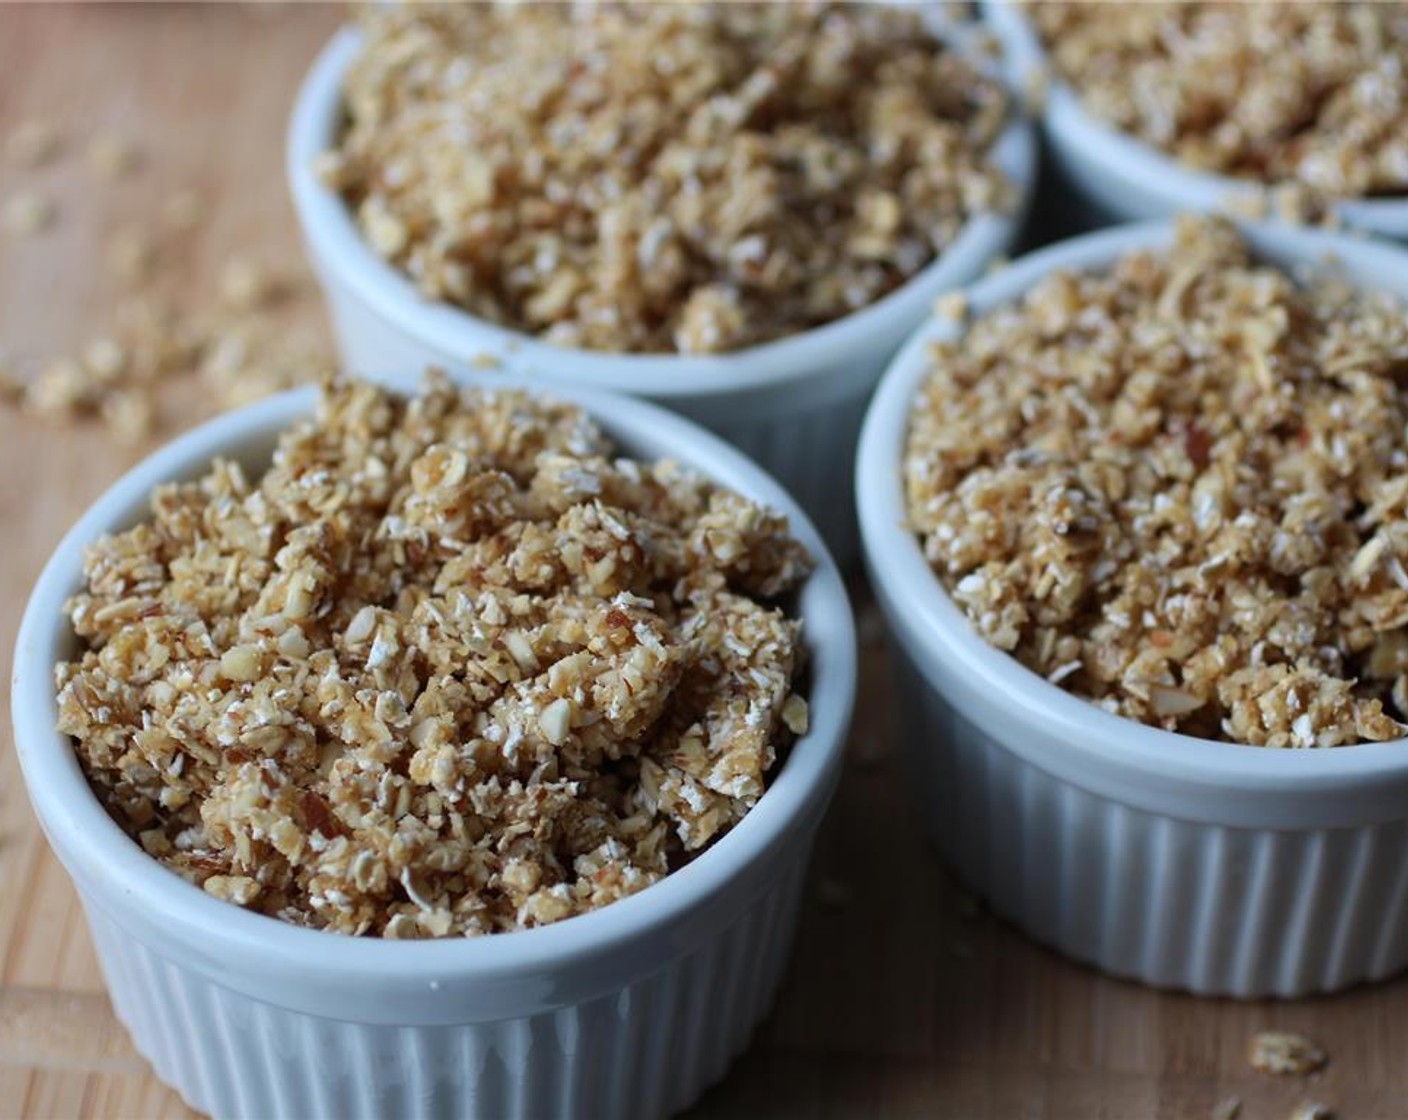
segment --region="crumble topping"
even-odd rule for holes
[[[1005,204],[1009,190],[985,156],[1009,114],[1002,86],[926,32],[918,14],[870,4],[651,4],[369,5],[358,14],[365,45],[344,79],[347,125],[319,171],[349,202],[371,247],[411,276],[423,292],[496,323],[566,346],[629,352],[719,353],[777,338],[844,316],[885,296],[941,253],[973,214]]]
[[[799,625],[780,605],[811,567],[780,516],[673,463],[624,459],[580,409],[513,391],[457,390],[438,377],[410,401],[361,383],[328,384],[317,415],[282,434],[271,467],[253,481],[236,462],[217,460],[200,480],[157,488],[148,521],[94,543],[85,559],[86,587],[67,606],[82,652],[57,668],[60,720],[98,794],[147,852],[215,896],[303,926],[397,938],[482,934],[543,924],[605,905],[652,884],[717,840],[758,801],[782,751],[807,728],[807,704],[794,689],[804,659]]]
[[[1154,3],[1113,5],[1042,3],[1028,6],[1057,73],[1077,91],[1089,111],[1197,169],[1266,183],[1295,186],[1321,199],[1408,194],[1408,8],[1395,3]]]
[[[915,403],[904,461],[909,517],[939,578],[981,636],[1051,681],[1120,715],[1186,734],[1275,747],[1332,746],[1404,736],[1408,703],[1408,454],[1408,316],[1399,302],[1325,278],[1303,284],[1278,268],[1255,262],[1234,226],[1220,220],[1183,219],[1171,250],[1132,253],[1102,275],[1055,272],[1018,301],[975,320],[958,340],[934,347],[931,372]]]

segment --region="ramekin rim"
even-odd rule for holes
[[[1046,85],[1041,115],[1049,130],[1066,136],[1088,156],[1093,153],[1106,165],[1117,165],[1134,181],[1158,184],[1161,195],[1179,195],[1179,209],[1225,210],[1234,199],[1265,200],[1276,185],[1191,168],[1153,144],[1116,127],[1088,111],[1078,93],[1052,71],[1047,53],[1027,18],[1011,0],[982,0],[983,11],[1006,51],[1010,82],[1019,89],[1029,75],[1042,75]],[[1408,195],[1385,197],[1353,197],[1333,200],[1333,208],[1339,217],[1367,231],[1397,238],[1408,237]]]
[[[500,376],[456,378],[457,382],[492,389],[516,388],[578,402],[627,447],[633,438],[668,439],[673,458],[782,511],[817,563],[799,595],[799,615],[809,631],[813,670],[808,696],[813,721],[752,811],[696,860],[640,892],[595,911],[541,927],[480,937],[407,941],[351,937],[295,926],[207,896],[140,849],[107,814],[83,776],[71,744],[55,727],[54,663],[68,624],[61,605],[80,584],[83,549],[102,533],[130,521],[154,483],[184,476],[219,455],[272,436],[313,411],[318,395],[314,385],[278,394],[201,424],[144,458],[91,504],[52,552],[27,603],[15,649],[11,697],[16,749],[33,806],[46,832],[62,832],[54,847],[79,851],[110,876],[109,887],[138,900],[186,944],[202,937],[233,961],[255,961],[273,952],[302,963],[314,974],[365,975],[379,982],[506,980],[617,949],[652,931],[685,919],[739,873],[766,860],[788,834],[824,807],[841,760],[857,687],[855,632],[845,585],[814,526],[781,486],[739,452],[696,425],[649,403],[593,390],[555,386],[548,392]]]
[[[1014,205],[1006,212],[984,211],[969,218],[952,242],[930,263],[883,298],[831,322],[786,337],[725,354],[700,356],[618,353],[556,346],[483,319],[465,310],[421,295],[406,276],[367,246],[346,205],[317,179],[313,161],[326,147],[341,113],[341,78],[359,46],[355,28],[339,27],[316,57],[297,93],[285,144],[286,176],[303,233],[318,260],[330,262],[338,278],[356,290],[368,306],[379,308],[409,334],[449,354],[480,354],[530,375],[572,362],[578,383],[602,390],[649,395],[654,399],[725,395],[745,388],[758,389],[805,381],[861,336],[883,331],[894,320],[911,320],[938,295],[962,284],[1012,244],[1031,204],[1036,185],[1037,151],[1035,124],[1014,95],[1011,115],[991,148],[993,159],[1018,192]]]
[[[1009,696],[1035,722],[1061,736],[1071,752],[1138,770],[1153,779],[1203,780],[1246,789],[1311,790],[1337,780],[1352,784],[1367,778],[1408,778],[1408,737],[1332,748],[1270,749],[1165,731],[1105,711],[1051,683],[979,637],[933,573],[908,522],[902,463],[912,402],[927,371],[926,352],[932,343],[956,337],[962,325],[932,317],[905,342],[882,376],[863,425],[857,462],[858,515],[868,567],[909,612],[904,637],[976,688]],[[1074,237],[1028,254],[1000,273],[980,280],[964,292],[970,316],[1010,303],[1052,270],[1103,268],[1128,251],[1165,244],[1172,236],[1175,218],[1122,225]],[[1265,223],[1233,222],[1255,242],[1276,242],[1300,259],[1373,260],[1403,268],[1403,298],[1408,301],[1408,248],[1336,232]]]

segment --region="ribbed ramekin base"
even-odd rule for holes
[[[336,1021],[258,1001],[165,958],[133,938],[86,901],[85,908],[116,1012],[158,1074],[194,1107],[217,1117],[359,1118],[448,1116],[503,1120],[549,1117],[658,1117],[685,1108],[724,1074],[774,1000],[788,958],[806,869],[804,859],[793,860],[749,910],[721,935],[625,989],[545,1014],[488,1023],[395,1027]]]
[[[1295,997],[1385,977],[1408,966],[1408,826],[1402,821],[1358,828],[1287,830],[1233,828],[1143,811],[1092,793],[1018,757],[953,708],[919,676],[901,649],[890,651],[905,715],[904,760],[926,829],[968,884],[1033,938],[1112,974],[1207,995]]]

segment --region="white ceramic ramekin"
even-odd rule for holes
[[[983,0],[984,19],[1003,44],[1010,82],[1018,89],[1032,89],[1034,83],[1045,87],[1042,121],[1055,170],[1079,193],[1086,206],[1088,222],[1093,225],[1165,217],[1179,212],[1241,210],[1258,205],[1266,190],[1246,181],[1189,168],[1156,147],[1125,133],[1088,112],[1073,89],[1051,73],[1044,47],[1026,17],[1012,0]],[[1390,238],[1408,241],[1408,197],[1343,200],[1334,208],[1345,225]]]
[[[911,404],[926,373],[929,344],[958,336],[962,327],[935,319],[915,334],[885,373],[863,427],[856,480],[863,545],[874,591],[888,620],[905,719],[902,742],[913,789],[928,830],[966,880],[1032,937],[1115,974],[1205,994],[1295,996],[1384,977],[1408,963],[1408,740],[1331,749],[1275,750],[1194,739],[1119,718],[1061,690],[980,639],[941,587],[907,522],[901,466]],[[1053,269],[1100,270],[1133,249],[1169,245],[1173,225],[1159,221],[1087,235],[1032,254],[969,290],[974,315],[1010,303]],[[1351,281],[1408,297],[1408,250],[1336,234],[1264,225],[1243,227],[1259,255],[1284,265],[1317,263],[1334,256]]]
[[[224,1117],[309,1117],[456,1116],[485,1118],[658,1116],[684,1107],[724,1073],[771,1002],[786,965],[812,838],[835,785],[855,688],[854,632],[844,586],[816,531],[781,487],[736,451],[696,426],[645,403],[576,389],[555,393],[587,408],[626,452],[640,458],[672,457],[787,514],[818,564],[797,598],[810,658],[811,730],[799,740],[755,809],[701,857],[635,897],[554,925],[479,939],[409,942],[347,937],[294,927],[216,900],[151,860],[111,821],[86,784],[68,739],[57,732],[53,666],[75,647],[62,605],[80,586],[84,545],[141,517],[155,483],[195,475],[218,453],[262,469],[279,432],[313,408],[312,389],[274,397],[205,424],[144,461],[99,499],[61,543],[38,581],[21,626],[14,662],[13,709],[17,752],[40,823],[78,889],[117,1013],[157,1072],[195,1108]]]
[[[347,206],[314,173],[315,158],[333,144],[341,119],[342,76],[359,49],[359,35],[346,28],[335,35],[312,66],[294,108],[287,143],[287,174],[310,258],[324,290],[344,368],[369,378],[436,365],[458,374],[485,357],[543,383],[560,381],[647,398],[701,423],[744,451],[783,483],[809,513],[844,567],[854,554],[856,538],[850,479],[855,444],[867,400],[888,359],[928,312],[936,295],[973,280],[1015,243],[1036,180],[1034,127],[1017,113],[993,147],[993,160],[1017,189],[1019,204],[1009,213],[975,217],[937,260],[889,296],[847,317],[798,335],[726,355],[693,357],[613,354],[552,346],[488,322],[448,304],[427,300],[408,279],[366,245]]]

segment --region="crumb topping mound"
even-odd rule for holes
[[[559,345],[617,352],[726,352],[794,333],[856,311],[888,293],[940,254],[971,215],[1005,203],[1008,190],[985,156],[1008,115],[1003,88],[926,32],[919,15],[871,4],[589,4],[369,5],[359,16],[365,46],[345,78],[346,127],[319,171],[349,202],[370,245],[432,297]]]
[[[914,406],[904,464],[909,514],[934,569],[981,636],[1045,677],[1117,714],[1187,734],[1276,747],[1334,746],[1408,735],[1408,454],[1408,316],[1400,303],[1326,279],[1302,284],[1279,268],[1255,262],[1236,228],[1219,221],[1184,219],[1170,251],[1133,253],[1102,274],[1054,273],[1016,302],[977,319],[957,341],[934,347],[931,372]]]
[[[1267,183],[1297,186],[1323,199],[1408,194],[1408,8],[1398,3],[1151,3],[1129,4],[1039,3],[1028,9],[1047,46],[1055,71],[1077,90],[1090,111],[1198,169]]]
[[[410,401],[360,383],[330,384],[316,416],[282,434],[270,468],[254,482],[233,462],[217,461],[200,480],[157,488],[148,520],[90,547],[84,589],[67,606],[83,652],[57,669],[60,718],[96,791],[150,854],[214,895],[303,926],[397,938],[480,934],[544,924],[602,906],[652,884],[714,842],[757,803],[780,754],[807,726],[807,704],[793,689],[803,664],[800,625],[778,605],[811,567],[781,517],[672,463],[626,460],[578,408],[511,391],[462,390],[434,378]]]

